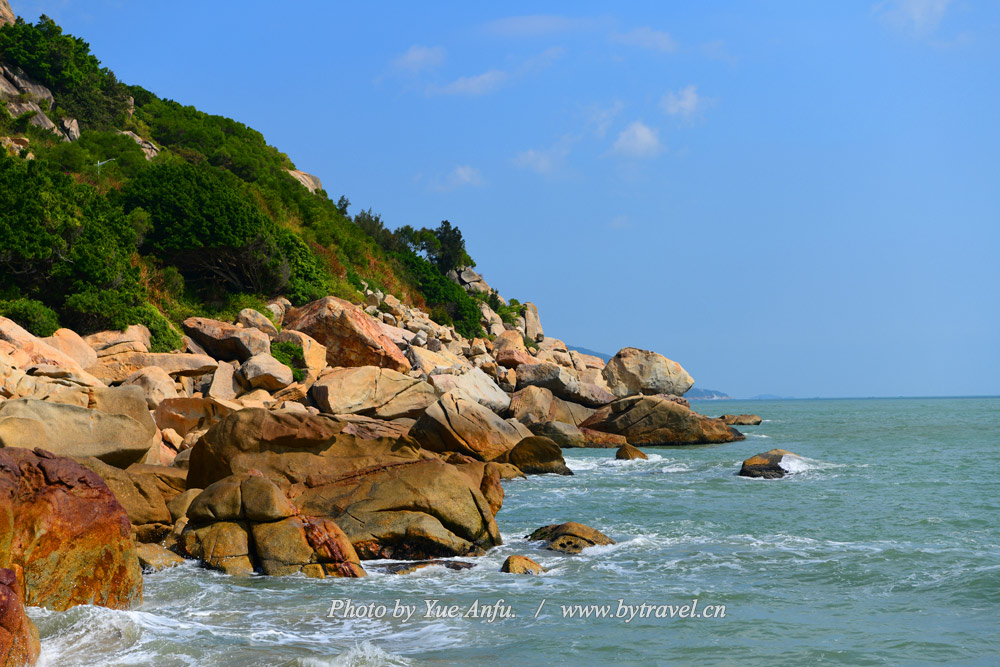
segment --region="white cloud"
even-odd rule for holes
[[[445,61],[445,49],[442,47],[430,47],[417,45],[413,45],[403,54],[392,61],[392,65],[395,69],[409,72],[414,74],[426,69],[431,69],[440,65]]]
[[[626,33],[617,33],[610,36],[613,42],[624,44],[641,48],[664,52],[674,52],[677,48],[677,44],[667,32],[655,30],[649,27],[641,27]]]
[[[540,174],[549,174],[561,167],[569,154],[572,146],[578,140],[570,135],[566,135],[555,145],[546,149],[528,149],[517,154],[512,161],[515,166],[533,171]]]
[[[509,17],[492,21],[485,26],[488,32],[507,37],[527,37],[569,32],[588,29],[594,25],[595,21],[588,19],[582,19],[556,15],[528,15],[522,16]]]
[[[671,115],[679,115],[685,117],[690,117],[703,109],[706,104],[706,100],[698,95],[696,86],[689,85],[675,92],[671,91],[664,95],[660,102],[661,108],[667,113]]]
[[[603,108],[599,107],[592,109],[588,122],[588,126],[593,129],[594,134],[600,138],[604,137],[612,122],[625,107],[624,103],[617,99],[610,107]]]
[[[446,185],[451,189],[467,186],[476,186],[481,185],[483,181],[481,173],[478,169],[469,165],[458,165],[446,178]]]
[[[521,71],[535,71],[547,68],[553,63],[565,54],[565,49],[561,47],[550,47],[538,55],[527,59],[521,67]]]
[[[493,92],[503,84],[510,76],[505,72],[500,70],[491,70],[478,75],[462,77],[442,86],[428,86],[427,94],[462,95],[469,95],[473,96],[482,95]]]
[[[952,0],[884,0],[873,7],[873,11],[898,28],[910,31],[915,35],[924,36],[934,32],[943,19]]]
[[[635,121],[620,133],[613,146],[613,152],[627,157],[638,158],[651,158],[659,154],[663,149],[656,129],[651,128],[640,121]]]

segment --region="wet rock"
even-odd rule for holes
[[[781,449],[773,449],[767,452],[758,454],[743,461],[741,468],[738,474],[745,477],[772,479],[784,477],[788,473],[787,464],[788,459],[801,459],[800,455]]]
[[[567,467],[559,446],[549,438],[533,436],[522,440],[503,456],[499,462],[511,463],[526,474],[548,474],[573,475],[572,471]]]
[[[10,569],[0,569],[0,664],[4,667],[21,667],[34,665],[38,659],[40,651],[39,634],[36,626],[26,614],[24,607],[24,597],[15,572]]]
[[[475,567],[474,563],[461,561],[433,559],[423,561],[400,563],[395,563],[387,565],[382,568],[387,574],[396,574],[400,575],[411,574],[421,569],[434,566],[438,566],[457,571],[471,569]]]
[[[574,522],[570,522],[562,524],[555,524],[539,528],[525,538],[534,541],[547,541],[546,549],[572,554],[580,553],[584,548],[600,545],[614,545],[614,541],[599,531],[586,525]]]
[[[0,567],[22,570],[25,584],[24,599],[26,604],[61,611],[80,603],[123,609],[142,601],[142,580],[127,514],[106,484],[94,473],[71,460],[40,450],[0,449],[0,543],[6,547],[0,551]]]
[[[535,575],[541,574],[546,571],[542,566],[531,559],[524,556],[516,555],[511,555],[505,561],[502,566],[500,571],[504,573]]]
[[[158,544],[150,543],[137,544],[136,550],[140,565],[144,572],[153,572],[184,564],[184,559],[173,552]]]
[[[756,415],[746,414],[735,415],[725,414],[718,418],[726,424],[731,426],[742,425],[760,425],[762,422],[762,418]]]
[[[641,459],[643,460],[648,459],[647,455],[637,448],[628,444],[623,444],[616,452],[615,458],[618,460],[632,460]]]

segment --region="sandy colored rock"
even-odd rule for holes
[[[193,501],[202,491],[202,489],[192,488],[184,491],[176,496],[166,504],[171,517],[171,521],[175,524],[180,518],[185,517],[190,506]]]
[[[154,409],[165,398],[177,398],[177,393],[174,380],[165,370],[156,366],[150,366],[137,371],[124,380],[124,385],[136,385],[143,391],[148,409]]]
[[[584,548],[601,545],[614,545],[614,541],[599,531],[586,525],[574,522],[563,523],[540,527],[526,538],[533,541],[547,541],[546,549],[572,554],[580,553]]]
[[[153,418],[157,426],[161,429],[172,429],[183,438],[190,432],[209,428],[227,415],[239,408],[235,403],[209,398],[174,398],[161,401],[153,413]]]
[[[352,368],[337,368],[327,373],[310,388],[310,396],[322,412],[333,414],[357,414],[390,420],[401,417],[418,417],[432,404],[437,401],[437,395],[432,385],[392,370],[369,366]]]
[[[515,428],[492,412],[461,393],[452,393],[446,395],[429,407],[412,428],[409,434],[423,447],[434,452],[459,452],[484,461],[497,459],[522,439]]]
[[[681,397],[694,385],[694,380],[680,364],[652,351],[629,347],[621,349],[605,366],[602,373],[611,392],[618,398],[636,395],[674,394]]]
[[[479,368],[463,368],[456,372],[430,374],[429,381],[438,395],[443,395],[456,390],[460,391],[480,404],[497,414],[502,414],[507,410],[510,404],[510,396],[499,387],[495,381]]]
[[[525,336],[531,340],[539,343],[545,339],[537,307],[532,302],[526,302],[524,311],[525,327]]]
[[[123,414],[113,414],[81,407],[31,399],[17,399],[0,402],[0,447],[28,449],[42,447],[59,456],[82,457],[94,456],[111,465],[123,468],[142,460],[148,455],[152,444],[148,427]]]
[[[580,428],[572,424],[562,422],[550,421],[533,424],[530,428],[533,435],[547,438],[552,440],[555,444],[561,448],[582,448],[587,446],[587,441]]]
[[[211,373],[217,368],[218,364],[213,358],[202,354],[125,352],[118,354],[99,357],[97,364],[90,369],[90,373],[103,382],[108,384],[122,382],[134,373],[146,367],[155,366],[160,368],[173,378],[188,377],[196,377]]]
[[[254,328],[247,328],[207,318],[193,317],[185,320],[182,324],[183,331],[217,360],[243,362],[256,355],[270,352],[270,339],[267,334]]]
[[[263,389],[270,392],[274,392],[290,385],[294,380],[291,368],[280,362],[268,353],[262,353],[254,356],[244,362],[240,369],[241,375],[250,387]]]
[[[528,386],[536,386],[548,389],[556,396],[565,400],[591,407],[597,407],[605,405],[615,400],[615,396],[599,386],[580,381],[573,370],[550,363],[537,363],[532,365],[525,365],[517,369],[517,379],[518,391]]]
[[[133,474],[102,462],[95,457],[77,459],[80,464],[97,474],[111,490],[118,501],[125,509],[130,523],[135,531],[138,542],[159,541],[168,533],[172,522],[166,503],[154,479],[149,476]]]
[[[99,332],[82,337],[84,341],[94,350],[98,358],[120,354],[127,352],[136,352],[145,353],[149,352],[151,343],[151,335],[147,327],[143,325],[131,325],[123,331],[113,330]]]
[[[7,24],[12,24],[16,21],[16,17],[9,4],[8,0],[0,0],[0,26]],[[0,655],[4,655],[1,651]],[[37,658],[37,652],[35,657]]]
[[[209,568],[219,570],[227,574],[237,576],[246,576],[254,573],[253,563],[250,557],[250,538],[245,527],[237,523],[220,521],[198,528],[186,528],[181,538],[182,548],[187,555],[202,561]]]
[[[302,572],[313,578],[332,577],[356,578],[366,576],[357,553],[349,539],[336,523],[327,519],[296,516],[275,522],[253,525],[253,535],[260,568],[265,575],[284,575]]]
[[[744,439],[743,435],[716,419],[708,418],[672,401],[665,396],[633,396],[618,400],[596,412],[581,426],[592,429],[625,436],[629,444],[640,446],[703,444],[731,442]]]
[[[626,437],[621,435],[603,432],[584,427],[579,427],[580,432],[584,437],[585,443],[585,447],[592,448],[618,448],[628,442]]]
[[[618,460],[634,460],[641,459],[643,460],[648,459],[647,455],[637,448],[628,444],[623,444],[616,452],[615,458]]]
[[[38,659],[40,651],[39,634],[37,628],[27,615],[24,608],[24,597],[15,572],[5,568],[0,570],[0,667],[22,667],[34,665]],[[3,16],[0,12],[0,24],[2,26]],[[4,1],[0,6],[1,13],[3,8]]]
[[[327,297],[286,312],[284,328],[303,332],[327,348],[327,363],[333,367],[376,366],[404,373],[410,370],[410,363],[395,344],[382,332],[381,323],[367,315],[360,309],[346,301],[335,297]]]
[[[253,328],[259,330],[273,340],[277,337],[278,333],[277,329],[273,322],[265,315],[251,308],[245,308],[238,313],[236,319],[236,323],[241,325],[245,328]]]
[[[501,333],[493,342],[493,356],[497,363],[505,367],[515,369],[522,365],[538,363],[536,359],[528,352],[520,333],[514,329]]]
[[[542,566],[531,559],[524,556],[516,555],[511,555],[505,561],[502,566],[500,571],[504,573],[532,575],[542,574],[546,571]]]
[[[755,478],[775,479],[783,477],[788,473],[787,465],[781,465],[790,458],[795,459],[801,459],[800,455],[781,449],[773,449],[767,452],[756,455],[743,461],[739,474],[741,476]]]
[[[62,328],[55,331],[52,336],[40,339],[47,344],[61,351],[73,359],[82,369],[88,369],[97,363],[97,353],[84,339],[75,332],[69,329]]]
[[[0,316],[0,340],[10,344],[19,350],[21,358],[27,361],[21,368],[26,370],[29,366],[40,365],[49,365],[61,367],[69,370],[82,377],[87,375],[84,370],[75,360],[72,356],[36,337],[9,318]]]
[[[232,401],[241,393],[243,389],[236,375],[237,366],[232,362],[221,362],[212,374],[212,378],[208,386],[205,390],[204,397],[228,401]]]
[[[326,347],[306,334],[295,330],[284,329],[277,335],[276,342],[290,342],[299,346],[303,351],[303,360],[306,369],[317,373],[323,370],[327,365],[327,351]]]
[[[550,421],[556,421],[574,425],[578,425],[595,413],[593,409],[555,397],[551,390],[536,386],[528,386],[519,390],[512,395],[509,409],[506,413],[508,417],[513,417],[530,428],[532,425]]]
[[[131,464],[126,470],[129,474],[146,476],[151,479],[167,504],[178,495],[187,489],[187,471],[168,465]]]
[[[26,604],[60,611],[79,604],[88,604],[125,609],[142,602],[142,579],[126,512],[100,477],[73,461],[44,451],[9,448],[0,450],[0,546],[0,568],[22,569],[25,584],[24,597]]]

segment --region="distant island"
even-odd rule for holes
[[[696,387],[692,387],[685,395],[685,398],[699,400],[732,400],[731,396],[723,392],[710,389],[704,389]]]

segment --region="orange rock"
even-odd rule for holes
[[[0,543],[10,547],[0,552],[0,567],[22,569],[25,603],[32,606],[42,606],[59,611],[81,604],[92,604],[113,608],[127,608],[142,601],[142,579],[127,513],[100,477],[70,459],[59,457],[40,449],[0,448]]]
[[[21,667],[25,665],[34,665],[39,657],[40,648],[38,631],[34,624],[25,614],[23,597],[14,571],[9,569],[0,569],[0,667]]]

